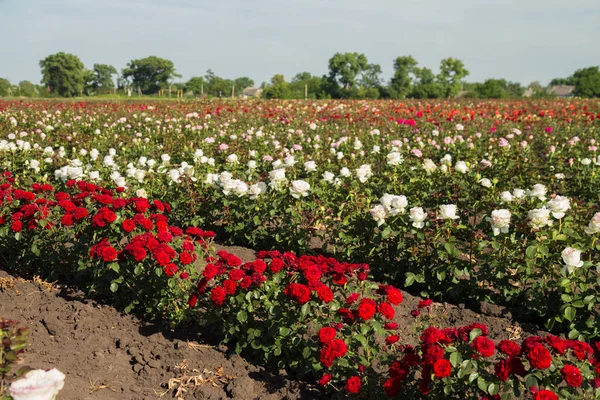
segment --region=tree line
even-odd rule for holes
[[[401,56],[393,60],[394,74],[387,83],[382,77],[382,67],[378,64],[370,63],[364,54],[347,52],[334,54],[328,61],[328,74],[320,76],[305,72],[298,73],[288,82],[282,74],[275,74],[270,81],[261,83],[261,96],[268,99],[360,99],[364,98],[377,99],[424,99],[466,97],[489,99],[493,98],[548,97],[556,94],[551,88],[565,85],[573,88],[570,94],[581,97],[600,97],[600,70],[598,65],[578,70],[568,78],[554,78],[546,88],[536,81],[525,87],[519,83],[500,79],[488,79],[483,82],[465,82],[469,72],[462,61],[452,57],[441,60],[437,74],[427,67],[421,67],[412,56]],[[0,96],[55,97],[66,97],[120,94],[156,95],[162,91],[177,91],[189,97],[228,97],[241,94],[243,90],[254,86],[254,80],[244,76],[233,79],[220,78],[210,69],[202,76],[191,77],[187,82],[175,82],[180,77],[172,61],[154,56],[131,60],[120,72],[113,66],[105,64],[95,64],[89,70],[76,55],[60,52],[48,56],[40,62],[42,78],[40,86],[25,80],[14,86],[7,80],[0,77]]]

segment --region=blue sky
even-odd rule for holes
[[[471,73],[467,81],[481,81],[491,77],[504,78],[526,84],[537,79],[545,84],[554,77],[567,76],[579,68],[600,64],[600,1],[591,0],[254,0],[0,0],[0,75],[16,83],[24,79],[40,83],[39,60],[58,51],[74,53],[90,68],[96,63],[112,64],[119,70],[132,59],[154,55],[172,60],[184,81],[193,76],[204,75],[208,68],[226,79],[247,75],[258,84],[281,72],[288,80],[299,72],[306,71],[319,75],[327,72],[327,60],[336,52],[356,51],[365,54],[370,62],[381,64],[386,81],[393,73],[392,60],[399,55],[412,55],[421,65],[437,71],[440,59],[450,56],[460,58]]]

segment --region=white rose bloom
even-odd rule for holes
[[[557,180],[561,180],[565,178],[565,175],[562,173],[557,173],[556,175],[555,173],[555,177]]]
[[[492,226],[493,234],[496,236],[500,234],[500,232],[505,233],[509,233],[509,227],[510,223],[511,215],[510,211],[506,209],[501,209],[499,210],[494,210],[491,214],[491,218],[488,218]]]
[[[542,201],[546,199],[545,195],[547,191],[547,189],[544,185],[540,184],[535,184],[532,189],[528,191],[528,195],[531,197],[535,197]]]
[[[463,174],[468,172],[468,168],[465,162],[463,161],[457,161],[454,168],[457,172],[463,173]]]
[[[171,181],[175,182],[179,182],[180,178],[180,171],[176,169],[173,169],[168,172],[168,176],[170,177]]]
[[[410,218],[412,222],[412,226],[416,228],[423,228],[424,226],[424,222],[427,217],[427,215],[421,207],[414,207],[409,210],[409,218]]]
[[[334,182],[335,175],[331,172],[327,171],[323,173],[322,177],[325,182],[332,183]]]
[[[407,198],[403,195],[398,195],[400,196],[394,196],[394,197],[391,202],[391,207],[395,214],[402,213],[404,213],[404,211],[408,204]]]
[[[552,226],[552,221],[550,218],[550,210],[543,208],[541,209],[533,209],[528,212],[528,217],[530,221],[530,224],[533,229],[540,229],[546,226]]]
[[[388,214],[386,209],[385,206],[381,205],[375,205],[372,209],[368,210],[373,218],[377,223],[378,226],[383,225],[381,224],[385,223],[385,218],[386,218]]]
[[[444,172],[444,174],[448,172],[448,170],[449,170],[447,165],[443,164],[441,165],[440,165],[439,169],[443,174]]]
[[[401,153],[397,152],[392,152],[387,155],[387,164],[392,166],[396,166],[402,164],[403,160],[404,161],[402,156]]]
[[[285,166],[290,167],[294,166],[296,162],[294,156],[290,156],[292,155],[285,157],[284,162]]]
[[[257,162],[253,160],[250,160],[247,165],[250,170],[256,169],[257,167]]]
[[[442,219],[457,219],[460,218],[456,215],[457,211],[457,206],[452,204],[450,205],[441,205],[439,206],[440,216]]]
[[[99,171],[93,171],[89,172],[88,176],[90,180],[98,180],[100,179],[100,175]]]
[[[595,234],[599,232],[600,232],[600,212],[597,212],[592,218],[589,223],[587,227],[584,228],[584,231],[589,235]]]
[[[551,200],[547,203],[547,207],[551,210],[553,217],[559,219],[564,218],[566,211],[570,209],[570,203],[569,198],[562,196],[557,196]]]
[[[249,188],[250,199],[255,199],[259,196],[267,191],[267,185],[263,182],[258,182],[258,183],[251,185]]]
[[[42,370],[32,370],[25,374],[22,378],[15,381],[11,384],[8,390],[9,395],[15,400],[51,400],[55,399],[58,393],[64,386],[65,375],[56,369],[52,369],[48,371]]]
[[[147,193],[144,188],[136,190],[136,196],[140,198],[148,198]]]
[[[313,161],[308,161],[304,163],[304,165],[305,171],[308,173],[315,172],[317,168],[317,166],[315,162]]]
[[[372,176],[372,172],[371,167],[370,165],[361,165],[356,171],[357,176],[360,182],[364,183]]]
[[[512,194],[508,191],[503,191],[500,195],[500,197],[501,201],[505,203],[509,203],[513,201],[514,199]]]
[[[376,154],[380,153],[381,147],[377,145],[374,145],[372,149],[371,153]]]
[[[167,154],[162,154],[161,157],[161,161],[164,163],[168,163],[171,159],[171,157]]]
[[[276,169],[274,170],[269,172],[269,175],[270,181],[269,185],[276,190],[279,190],[283,188],[285,183],[287,182],[287,178],[285,176],[285,169]]]
[[[521,189],[515,189],[514,188],[513,193],[514,198],[519,199],[525,198],[526,194],[525,190]]]
[[[390,208],[391,207],[391,203],[395,196],[387,193],[384,193],[384,194],[379,200],[380,203],[384,206],[388,208]]]
[[[235,154],[231,154],[227,157],[226,161],[230,164],[237,164],[238,162],[238,156]]]
[[[488,188],[492,187],[492,183],[488,178],[484,178],[479,181],[479,182],[483,187]]]
[[[156,160],[152,159],[149,159],[147,162],[148,167],[151,168],[157,163]]]
[[[108,155],[104,157],[103,161],[103,165],[108,168],[115,167],[115,163],[113,157],[109,155]]]
[[[441,160],[440,158],[440,163],[447,166],[451,166],[452,162],[452,157],[450,154],[446,154]]]
[[[309,183],[303,180],[296,180],[291,183],[290,191],[291,195],[295,198],[306,197],[309,193],[310,187]]]
[[[339,175],[342,177],[349,177],[351,174],[350,170],[346,167],[343,167],[340,171]]]
[[[244,196],[247,192],[248,194],[249,189],[248,185],[244,182],[240,180],[239,179],[236,183],[235,187],[233,189],[233,193],[240,197]]]
[[[565,265],[563,269],[563,273],[567,271],[570,274],[574,272],[575,268],[581,268],[583,265],[583,261],[581,261],[581,251],[577,249],[570,247],[566,247],[561,253],[562,258]]]
[[[581,164],[585,166],[590,165],[592,161],[592,160],[588,158],[585,158],[581,160]]]
[[[423,167],[426,172],[426,173],[430,174],[434,172],[437,168],[436,164],[430,159],[427,159],[423,160]]]
[[[275,169],[280,169],[284,167],[284,165],[282,161],[278,159],[273,162],[272,163],[272,167]]]

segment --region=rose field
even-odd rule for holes
[[[0,320],[0,399],[22,399],[35,377],[20,365],[58,368],[67,376],[57,398],[187,398],[538,399],[600,399],[600,101],[571,99],[524,101],[247,101],[0,101]],[[62,381],[47,389],[59,392]]]

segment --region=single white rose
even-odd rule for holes
[[[290,190],[291,195],[295,198],[305,197],[309,195],[310,186],[308,182],[301,180],[294,180],[296,181],[292,181],[291,185]]]
[[[412,226],[416,228],[423,228],[424,226],[424,222],[427,217],[427,215],[421,207],[414,207],[409,210],[409,218],[410,218],[412,222]]]
[[[387,164],[393,166],[401,165],[404,160],[400,152],[392,152],[387,155]]]
[[[51,400],[55,399],[59,391],[63,388],[64,384],[65,375],[56,369],[52,369],[48,371],[42,370],[33,370],[28,372],[20,379],[15,381],[10,385],[8,393],[15,400]]]
[[[548,202],[547,206],[551,211],[554,218],[560,219],[564,217],[567,210],[570,209],[570,203],[569,198],[562,196],[557,196]]]
[[[546,226],[552,226],[552,221],[550,218],[550,210],[543,208],[541,209],[533,209],[528,212],[528,217],[530,221],[530,224],[533,229],[540,229]]]
[[[540,184],[535,184],[532,189],[528,191],[528,195],[531,197],[535,197],[542,201],[546,199],[545,195],[547,191],[547,189],[544,185]]]
[[[597,212],[592,218],[589,223],[587,227],[584,228],[584,231],[589,235],[595,234],[599,232],[600,232],[600,212]]]
[[[583,265],[583,261],[581,261],[581,251],[577,249],[570,247],[566,247],[561,253],[562,258],[565,265],[563,272],[566,270],[570,273],[574,272],[575,268],[581,268]]]
[[[376,205],[372,208],[369,211],[374,220],[376,221],[378,226],[383,225],[381,224],[385,223],[385,218],[386,218],[388,214],[386,209],[385,206],[378,204],[380,205]]]
[[[482,178],[479,182],[483,187],[488,188],[492,187],[492,182],[487,178]]]
[[[468,172],[468,168],[466,163],[463,161],[457,161],[454,168],[457,172],[463,173],[463,174]]]
[[[308,173],[315,172],[317,168],[317,166],[315,162],[313,161],[308,161],[304,163],[304,165],[305,171]]]
[[[441,205],[439,206],[440,216],[442,219],[457,219],[460,218],[456,215],[457,211],[457,206],[452,204],[448,205]]]
[[[509,203],[513,201],[514,199],[512,194],[508,191],[505,191],[501,193],[500,196],[501,201],[505,203]]]
[[[509,227],[510,223],[511,215],[510,211],[506,209],[502,209],[498,210],[494,210],[491,214],[491,218],[488,218],[492,226],[494,236],[500,235],[500,232],[505,233],[509,233]]]

